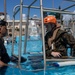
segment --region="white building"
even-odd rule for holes
[[[15,20],[15,27],[14,25],[15,31],[14,30],[15,34],[14,32],[15,37],[17,35],[19,35],[20,25],[20,20]],[[8,30],[8,35],[11,34],[12,34],[13,24],[13,20],[7,20],[8,24],[7,28]],[[25,31],[26,24],[26,20],[23,20],[22,23],[22,35],[24,35]]]

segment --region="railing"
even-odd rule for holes
[[[26,35],[24,36],[26,36],[24,44],[24,54],[26,54],[27,38],[28,31],[29,19],[30,14],[29,16],[30,12],[30,8],[39,9],[40,9],[41,16],[41,20],[40,18],[42,25],[42,35],[43,45],[42,43],[43,47],[43,52],[44,66],[44,71],[46,68],[46,61],[54,61],[58,59],[53,59],[55,60],[51,59],[53,60],[49,59],[46,59],[46,58],[45,54],[46,56],[45,49],[45,42],[44,38],[45,34],[44,36],[44,29],[43,18],[43,14],[44,10],[46,12],[53,12],[65,14],[70,14],[75,15],[75,13],[73,12],[60,10],[58,9],[44,8],[42,2],[42,0],[40,0],[40,7],[35,6],[31,6],[38,0],[34,0],[29,6],[25,5],[23,5],[23,0],[20,0],[20,5],[16,5],[13,10],[13,27],[12,38],[14,38],[14,30],[15,22],[15,18],[16,14],[20,11],[20,27],[19,40],[19,48],[18,52],[19,56],[18,59],[19,57],[18,66],[21,67],[20,65],[21,59],[21,53],[22,43],[22,39],[21,41],[22,37],[22,9],[24,8],[28,8],[27,20],[26,27],[26,32],[25,30]],[[12,56],[14,53],[14,44],[12,41]],[[17,10],[15,9],[18,8]],[[12,40],[13,42],[13,39]],[[73,60],[74,60],[74,59],[73,58]],[[60,61],[61,61],[61,60],[60,59]]]

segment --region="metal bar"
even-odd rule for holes
[[[30,8],[37,0],[34,0],[28,7]]]
[[[21,0],[20,5],[20,30],[19,37],[20,35],[19,40],[19,47],[18,54],[19,54],[18,58],[19,58],[18,62],[18,66],[21,67],[20,65],[21,59],[21,55],[22,43],[22,9],[23,1]]]
[[[4,0],[4,12],[5,18],[4,18],[6,22],[6,0]]]
[[[40,9],[40,7],[36,6],[31,6],[31,8]],[[23,5],[24,8],[28,8],[30,6],[26,5]]]
[[[35,3],[37,0],[35,0],[35,1],[31,3],[28,7],[28,13],[27,18],[26,29],[25,36],[26,36],[24,44],[24,55],[26,52],[27,41],[28,31],[29,19],[30,9],[31,5]]]
[[[58,10],[49,9],[45,9],[42,11],[49,12],[53,12],[57,13],[68,14],[75,15],[75,13],[73,12],[66,11]]]
[[[46,56],[45,49],[45,39],[44,38],[45,34],[44,30],[43,17],[43,11],[42,0],[40,0],[40,5],[41,11],[41,15],[42,27],[42,34],[43,46],[43,52],[44,64],[44,69],[46,69],[46,57],[45,54]]]
[[[16,5],[13,10],[13,23],[12,34],[12,50],[11,55],[15,54],[14,53],[14,37],[15,25],[15,14],[16,16],[15,12],[17,7],[20,7],[20,5]]]
[[[66,1],[75,2],[75,0],[64,0]]]
[[[36,18],[29,18],[29,20],[39,20],[40,21],[42,19]]]
[[[13,23],[12,34],[12,50],[11,55],[15,54],[14,53],[14,37],[15,25],[14,27],[15,23],[15,15],[13,18]]]
[[[75,26],[73,16],[72,14],[72,24],[73,22],[72,26],[73,34],[72,34],[73,36],[75,32],[73,31],[75,31],[75,27],[73,26]],[[73,56],[73,52],[72,50],[72,54]],[[74,35],[74,37],[75,37],[75,36]]]
[[[71,14],[75,15],[75,13],[73,12],[67,11],[63,11],[58,9],[54,9],[48,8],[43,7],[43,9],[44,11],[53,12],[65,14]],[[36,6],[31,6],[31,8],[38,9],[40,9],[40,7]],[[24,8],[28,8],[28,6],[27,5],[23,5]]]
[[[72,5],[61,10],[63,11],[68,9],[74,6],[75,6],[75,4]]]
[[[16,8],[20,7],[20,5],[16,5],[13,10],[14,14],[12,15],[14,16],[19,12],[19,8],[16,12]]]
[[[20,8],[18,8],[16,12],[15,10],[14,17],[20,10]],[[19,5],[19,7],[20,7],[20,6]]]
[[[25,35],[26,33],[25,37],[26,36],[24,44],[24,55],[26,52],[27,41],[28,31],[29,20],[30,8],[28,8],[28,13],[27,18],[26,29]]]
[[[46,59],[46,61],[75,61],[75,59]]]
[[[52,6],[54,9],[54,0],[52,0]]]

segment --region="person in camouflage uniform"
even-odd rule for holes
[[[47,58],[56,57],[54,58],[59,58],[63,56],[67,56],[67,51],[69,46],[71,49],[71,55],[74,56],[75,56],[75,38],[71,35],[73,34],[70,34],[64,30],[59,29],[62,27],[57,23],[57,22],[56,18],[54,16],[50,16],[50,15],[44,18],[44,23],[47,29],[47,32],[45,36],[45,41],[46,55]]]

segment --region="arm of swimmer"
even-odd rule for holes
[[[7,64],[1,61],[0,62],[0,67],[6,66],[18,68],[18,66],[10,64]]]
[[[0,61],[0,67],[7,66],[9,64],[3,63],[5,62]]]

